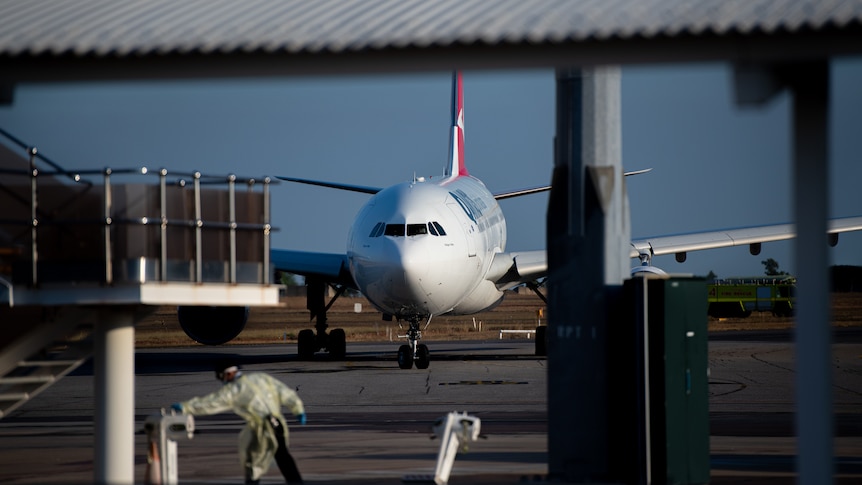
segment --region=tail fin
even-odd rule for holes
[[[460,71],[453,72],[452,95],[452,121],[450,137],[450,147],[449,160],[445,170],[445,176],[464,176],[469,175],[464,162],[464,114],[462,80],[462,76]]]

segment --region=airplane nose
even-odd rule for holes
[[[361,269],[360,288],[366,296],[381,302],[387,302],[384,306],[394,312],[401,312],[409,308],[422,313],[427,312],[432,305],[429,300],[429,296],[423,287],[430,272],[433,262],[429,260],[428,254],[418,242],[401,239],[386,240],[385,247],[379,247],[375,257],[364,260],[370,265]]]
[[[428,274],[430,261],[426,253],[423,249],[420,244],[414,244],[410,241],[406,244],[398,244],[398,251],[393,251],[393,256],[389,261],[391,265],[390,270],[393,274],[401,274],[403,279],[404,290],[418,300],[423,299],[425,294],[421,284]]]

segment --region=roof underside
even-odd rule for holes
[[[666,0],[432,0],[246,0],[240,3],[233,0],[81,0],[58,2],[54,0],[0,0],[0,79],[7,82],[91,78],[233,76],[479,68],[538,67],[721,60],[763,62],[812,59],[862,53],[862,0],[740,0],[718,1]]]

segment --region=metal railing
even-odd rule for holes
[[[204,275],[204,267],[214,261],[203,259],[209,244],[215,245],[214,254],[228,253],[223,259],[215,261],[214,268],[226,262],[224,283],[238,284],[238,234],[260,234],[247,239],[251,246],[243,255],[258,255],[257,260],[249,261],[258,266],[256,283],[270,284],[270,237],[272,231],[270,209],[270,184],[275,183],[269,176],[259,179],[238,177],[233,174],[222,176],[205,175],[200,172],[170,174],[175,180],[169,182],[167,169],[161,168],[154,172],[144,167],[131,169],[65,170],[52,162],[47,170],[37,169],[37,159],[45,160],[35,148],[27,148],[30,169],[0,168],[2,196],[9,202],[0,214],[0,228],[20,227],[15,243],[29,258],[19,254],[17,259],[29,259],[27,284],[35,287],[41,284],[41,270],[45,263],[39,255],[46,242],[39,239],[49,227],[62,228],[52,236],[55,247],[63,229],[93,227],[101,231],[101,258],[105,268],[99,283],[109,285],[116,283],[119,263],[127,263],[129,267],[137,265],[134,280],[141,282],[149,279],[148,271],[158,275],[153,279],[160,281],[176,280],[175,275],[184,271],[171,271],[171,261],[194,265],[188,280],[197,283],[213,281]],[[40,209],[40,197],[53,193],[59,193],[55,199],[60,200],[55,213],[77,206],[86,213],[79,217],[65,218],[46,213]],[[131,227],[151,228],[158,226],[157,238],[147,238],[147,230],[143,230],[144,240],[158,240],[158,251],[152,251],[144,241],[140,255],[127,248],[142,246]],[[174,251],[174,260],[169,260],[172,227],[182,231],[181,235],[193,230],[193,247],[179,243]],[[227,217],[204,218],[203,196],[205,192],[210,203],[215,200],[216,210],[226,201]],[[244,222],[237,219],[237,184],[246,185],[247,189],[243,199],[251,214]],[[116,184],[115,177],[152,180],[154,174],[157,178],[157,202],[153,201],[153,182],[130,185]],[[100,186],[84,178],[102,176],[101,213],[91,213]],[[75,259],[74,230],[68,252],[61,259],[67,262]],[[129,247],[119,251],[114,248],[122,238]],[[125,205],[116,203],[117,191],[124,197]],[[10,206],[29,204],[29,215],[24,207]],[[215,235],[205,239],[205,231],[210,231]],[[170,202],[183,207],[171,210]],[[208,190],[223,185],[227,190]],[[29,198],[23,194],[29,184]],[[154,258],[146,256],[151,252],[159,255]],[[226,241],[219,235],[225,231],[227,235]],[[39,183],[47,178],[51,183]],[[190,198],[192,208],[185,202]],[[86,231],[87,238],[95,236]],[[146,206],[141,214],[140,205]]]

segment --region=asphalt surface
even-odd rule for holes
[[[467,453],[458,454],[449,483],[543,483],[547,476],[546,359],[534,356],[532,340],[514,339],[464,342],[431,342],[432,364],[428,370],[398,370],[395,358],[398,344],[348,344],[348,359],[336,363],[321,355],[313,362],[296,361],[294,345],[203,347],[139,350],[136,356],[136,429],[142,429],[144,420],[172,402],[211,392],[219,386],[212,373],[212,363],[226,355],[234,356],[247,371],[267,371],[297,389],[307,408],[308,425],[290,423],[290,448],[307,483],[330,484],[393,484],[433,477],[440,441],[430,439],[433,421],[455,410],[481,418],[483,439],[471,444]],[[727,335],[709,340],[711,483],[758,484],[793,482],[795,453],[793,389],[794,385],[793,347],[785,332],[765,333],[755,338],[750,333],[736,339]],[[0,483],[91,483],[93,479],[93,369],[84,366],[0,422]],[[835,483],[862,483],[862,331],[856,329],[837,339],[834,347]],[[197,418],[195,438],[179,442],[179,483],[243,483],[235,444],[243,421],[231,414]],[[141,431],[135,439],[135,480],[143,484],[146,471],[146,438]],[[261,483],[284,483],[275,465]]]

